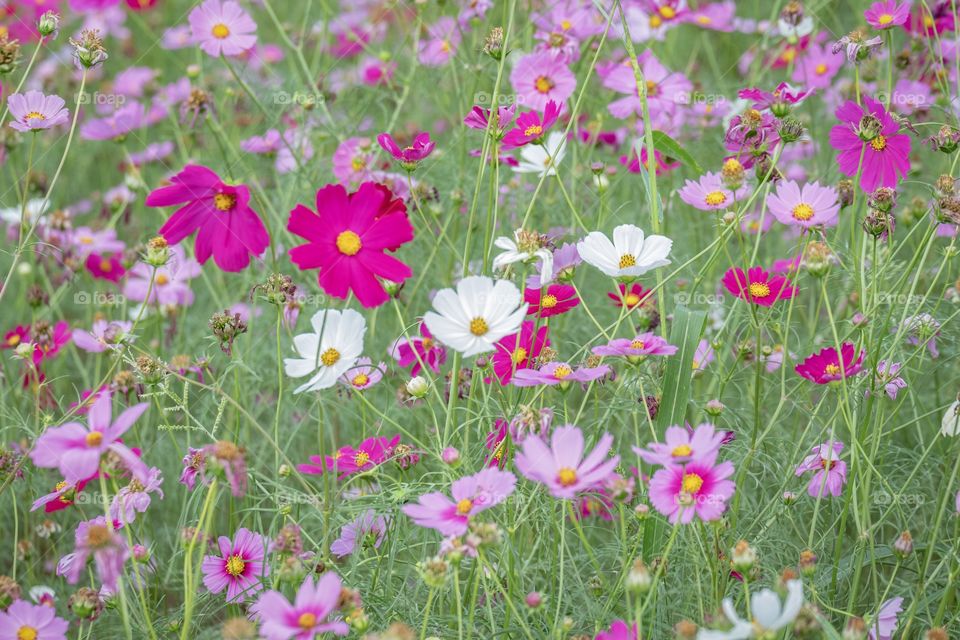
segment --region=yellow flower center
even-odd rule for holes
[[[662,18],[656,14],[652,14],[649,20],[649,24],[651,28],[656,28],[662,25]]]
[[[537,91],[543,94],[548,93],[555,85],[550,79],[544,76],[538,76],[535,81],[534,86]]]
[[[564,467],[559,470],[557,479],[561,486],[568,487],[576,483],[578,478],[575,470],[568,467]]]
[[[233,555],[229,557],[226,566],[226,570],[229,575],[236,577],[242,575],[245,569],[246,565],[245,561],[238,555]]]
[[[929,29],[935,25],[935,21],[933,19],[931,15],[924,13],[923,18],[924,26]]]
[[[67,487],[68,483],[64,480],[62,480],[55,485],[55,491],[60,491]]]
[[[651,80],[646,80],[646,93],[649,95],[656,95],[657,91],[657,83]]]
[[[298,619],[297,623],[299,627],[306,630],[311,629],[316,625],[317,619],[316,615],[312,613],[307,612],[300,615]]]
[[[836,364],[830,363],[825,368],[825,372],[829,375],[833,376],[840,375],[841,371],[840,367]]]
[[[742,169],[742,164],[735,158],[728,158],[723,164],[723,170],[726,172],[731,172],[738,171]]]
[[[828,66],[823,63],[819,63],[815,68],[815,73],[818,75],[825,75],[828,70]]]
[[[34,111],[29,113],[25,117],[25,121],[36,120],[46,120],[45,115],[39,112]]]
[[[572,23],[568,20],[567,19],[563,19],[560,24],[561,28],[565,31],[569,31],[572,27]]]
[[[104,259],[100,261],[99,267],[101,271],[108,272],[112,270],[112,265],[109,260]]]
[[[214,37],[218,39],[223,39],[227,38],[231,34],[230,30],[224,23],[219,23],[214,25],[211,32]]]
[[[351,382],[355,387],[362,387],[368,384],[370,378],[365,374],[361,373],[354,376]]]
[[[110,531],[106,526],[97,524],[90,526],[87,532],[87,542],[90,547],[100,547],[107,543],[111,539]]]
[[[103,437],[102,432],[98,431],[90,431],[85,437],[85,442],[88,447],[98,447],[102,443]]]
[[[887,139],[883,135],[879,135],[869,142],[873,149],[877,151],[882,151],[886,148],[887,144]]]
[[[332,366],[340,360],[341,356],[340,352],[334,348],[330,347],[321,354],[320,360],[323,365],[328,367]]]
[[[362,467],[367,464],[370,460],[369,454],[364,451],[360,451],[355,454],[354,462],[357,467]]]
[[[699,15],[696,19],[699,24],[706,25],[707,25],[713,22],[712,21],[710,17],[705,15]]]
[[[640,302],[640,296],[634,293],[630,293],[625,296],[624,301],[628,306],[634,306]]]
[[[668,20],[672,19],[676,16],[676,12],[672,7],[668,6],[662,6],[659,10],[660,15],[664,18]]]
[[[14,347],[18,345],[21,341],[21,337],[19,335],[15,334],[10,336],[7,340],[8,346]]]
[[[636,265],[636,258],[631,254],[625,254],[620,257],[619,262],[619,269],[625,269]]]
[[[481,317],[475,317],[470,323],[469,328],[471,333],[476,336],[483,336],[489,331],[489,327],[486,321]]]
[[[342,254],[350,256],[356,255],[362,247],[361,239],[358,234],[350,230],[347,230],[340,233],[336,239],[336,244],[337,248]]]
[[[473,502],[469,499],[465,499],[459,500],[456,506],[456,510],[459,515],[464,515],[468,514],[471,510],[473,506]]]
[[[38,636],[38,631],[34,627],[28,626],[21,626],[17,632],[17,640],[35,640]]]
[[[214,203],[216,208],[221,211],[229,211],[233,209],[236,203],[236,197],[231,194],[219,193],[214,196]]]
[[[430,350],[433,346],[434,342],[433,339],[429,338],[423,338],[421,342],[422,346],[424,350]]]
[[[523,134],[528,137],[531,136],[537,136],[541,135],[543,130],[541,125],[533,125],[526,128]]]
[[[362,157],[358,156],[358,157],[353,158],[351,162],[351,166],[354,171],[360,171],[366,168],[366,160]]]
[[[879,24],[883,25],[887,25],[893,21],[893,15],[885,13],[880,16],[877,20]]]
[[[542,297],[540,304],[540,308],[547,309],[554,308],[558,302],[557,297],[551,294]]]
[[[514,364],[519,364],[526,360],[528,356],[528,353],[526,349],[522,347],[517,347],[512,354],[512,360]]]
[[[573,371],[569,366],[564,364],[560,364],[554,369],[553,375],[555,379],[562,380],[571,375]]]
[[[691,447],[687,444],[682,444],[674,448],[671,452],[671,457],[686,457],[691,455],[692,451]]]
[[[755,282],[749,284],[748,290],[751,297],[756,298],[764,298],[770,295],[771,291],[767,283]]]
[[[704,481],[700,475],[693,473],[688,473],[683,476],[682,483],[682,487],[683,491],[689,494],[695,494],[702,488]]]
[[[814,216],[814,209],[808,204],[804,203],[800,203],[793,208],[791,213],[793,218],[800,221],[806,221],[810,219]]]
[[[167,275],[160,273],[162,274],[157,274],[155,278],[155,283],[159,286],[163,286],[169,283],[169,278]]]
[[[638,350],[642,350],[645,346],[643,341],[641,340],[633,340],[630,344],[630,348],[633,349]]]
[[[707,194],[704,199],[706,204],[710,206],[718,206],[723,204],[726,202],[727,198],[726,194],[721,191],[714,191]]]

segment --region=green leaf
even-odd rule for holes
[[[678,142],[662,131],[654,130],[652,134],[655,149],[660,151],[664,155],[672,158],[678,160],[699,174],[704,174],[703,170],[691,154],[682,147]]]
[[[678,348],[678,352],[668,360],[656,422],[658,429],[661,433],[667,426],[684,424],[692,384],[693,358],[705,327],[707,315],[705,311],[692,311],[685,307],[681,306],[675,309],[669,342]]]

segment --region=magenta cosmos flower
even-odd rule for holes
[[[290,259],[302,270],[319,269],[318,280],[320,286],[328,295],[345,300],[351,291],[365,308],[372,308],[385,303],[391,298],[378,278],[399,283],[412,276],[410,267],[384,252],[395,251],[403,244],[412,241],[414,233],[406,213],[406,207],[387,187],[371,182],[364,182],[356,192],[348,194],[342,185],[327,185],[316,193],[317,213],[301,204],[291,211],[287,227],[290,232],[308,241],[289,250]]]
[[[719,173],[710,172],[700,177],[698,181],[686,180],[684,186],[677,192],[681,199],[686,203],[698,209],[708,211],[729,209],[734,203],[736,194],[724,185]]]
[[[682,465],[666,467],[657,471],[650,480],[649,494],[651,504],[673,524],[680,522],[687,525],[696,517],[703,521],[711,521],[719,519],[726,508],[726,501],[734,495],[735,483],[727,479],[734,474],[734,466],[729,460],[716,465],[710,460],[695,460]]]
[[[515,488],[516,478],[512,473],[500,470],[495,467],[489,467],[473,475],[464,477],[454,482],[451,487],[452,500],[445,494],[437,491],[420,496],[418,503],[405,505],[401,510],[420,526],[434,529],[446,536],[457,536],[466,533],[469,521],[473,516],[502,502],[512,494]]]
[[[568,66],[563,56],[548,52],[535,52],[520,58],[512,70],[510,78],[519,103],[538,111],[544,111],[551,100],[560,106],[573,93],[577,83],[575,76]]]
[[[8,98],[8,105],[10,113],[13,118],[9,126],[21,132],[36,131],[47,129],[66,123],[69,119],[69,113],[65,106],[65,101],[57,95],[48,96],[39,91],[33,90],[23,94],[17,93],[11,94]]]
[[[566,312],[580,304],[580,300],[577,296],[575,287],[568,285],[553,284],[535,290],[529,287],[524,290],[524,300],[528,305],[528,315],[534,315],[540,318],[545,318],[560,315]]]
[[[560,113],[560,106],[554,100],[549,100],[544,109],[542,119],[538,111],[528,111],[517,116],[514,128],[507,132],[502,141],[504,150],[520,147],[541,140],[545,134],[557,121]]]
[[[389,355],[395,359],[398,365],[404,368],[412,366],[411,375],[416,376],[420,373],[423,364],[436,373],[446,360],[446,349],[437,343],[424,322],[420,322],[420,335],[408,339],[401,338],[394,342],[389,351]]]
[[[787,180],[777,182],[776,192],[768,195],[766,203],[773,216],[781,223],[804,228],[819,226],[831,227],[837,225],[840,206],[837,190],[822,186],[817,182],[804,184],[802,188],[795,181]]]
[[[815,354],[810,355],[802,362],[796,365],[795,370],[799,375],[817,384],[825,384],[856,375],[861,372],[865,353],[862,351],[857,355],[853,344],[846,342],[841,345],[841,351],[839,355],[834,347],[828,347]]]
[[[731,294],[741,299],[754,304],[770,308],[777,301],[791,298],[796,294],[796,289],[787,278],[777,275],[772,276],[762,267],[757,266],[749,269],[745,274],[741,268],[733,268],[727,271],[722,280],[723,284]]]
[[[342,585],[339,576],[333,572],[326,572],[315,584],[312,576],[307,576],[299,589],[292,604],[279,592],[271,590],[261,595],[250,611],[260,620],[260,634],[267,640],[312,640],[327,633],[343,636],[349,634],[349,626],[341,620],[328,620],[330,614],[337,608],[340,598]]]
[[[238,2],[231,0],[206,0],[200,5],[193,9],[189,15],[189,20],[192,38],[205,52],[212,56],[236,56],[253,47],[257,40],[256,32],[257,26],[253,19],[243,9]]]
[[[637,640],[639,637],[639,632],[636,623],[632,626],[621,620],[615,620],[611,625],[609,629],[602,631],[595,636],[594,640]]]
[[[556,428],[551,435],[550,447],[538,437],[527,437],[522,444],[522,450],[517,452],[514,464],[527,479],[545,484],[553,496],[563,499],[573,499],[578,492],[589,489],[605,479],[612,473],[619,461],[619,456],[607,457],[613,443],[613,436],[607,433],[602,436],[594,449],[584,457],[584,441],[582,431],[572,424]]]
[[[547,335],[549,327],[543,326],[536,328],[534,322],[524,320],[518,333],[506,336],[495,343],[495,351],[492,360],[494,374],[502,385],[508,384],[515,373],[532,365],[539,356],[543,348],[550,346],[550,341]]]
[[[24,600],[15,600],[6,611],[0,613],[0,637],[7,638],[11,640],[67,640],[68,622],[56,616],[56,611],[53,607],[40,604],[32,604]]]
[[[724,441],[726,436],[725,432],[718,432],[713,424],[705,423],[700,425],[694,430],[678,426],[671,426],[667,428],[664,437],[664,442],[650,442],[645,450],[635,446],[632,450],[648,464],[667,466],[681,465],[691,461],[698,461],[713,464]]]
[[[408,171],[414,170],[419,162],[427,158],[435,148],[435,143],[431,141],[429,133],[425,132],[416,135],[410,145],[401,148],[389,133],[382,133],[377,136],[377,143],[396,160],[400,162],[401,166]]]
[[[830,141],[833,148],[839,152],[837,159],[841,173],[854,178],[861,171],[860,187],[866,192],[871,192],[880,186],[895,188],[899,179],[906,175],[910,167],[909,155],[912,143],[907,135],[899,134],[900,125],[886,110],[882,104],[864,95],[862,107],[853,101],[848,101],[834,112],[841,123],[830,130]]]
[[[575,368],[567,362],[550,362],[537,369],[525,369],[521,371],[517,371],[513,378],[513,385],[520,387],[525,387],[541,385],[554,386],[559,385],[563,388],[567,388],[573,382],[587,383],[603,377],[612,371],[608,365],[602,365],[598,367],[585,367]]]
[[[811,497],[820,498],[828,494],[835,497],[839,496],[846,482],[847,466],[839,457],[845,445],[841,442],[826,442],[812,448],[811,454],[806,457],[796,469],[795,474],[797,478],[807,472],[814,471],[806,489]]]
[[[591,350],[595,355],[606,356],[619,356],[636,359],[651,355],[664,356],[672,355],[677,352],[677,347],[669,344],[666,340],[651,332],[645,332],[632,339],[621,338],[612,340],[606,345],[595,347]]]
[[[202,564],[202,570],[204,574],[203,583],[211,593],[219,593],[226,589],[226,598],[229,603],[254,594],[263,588],[260,579],[269,576],[269,567],[265,562],[265,551],[268,545],[267,538],[241,527],[236,533],[233,540],[225,536],[219,537],[218,543],[220,556],[209,555],[205,557]]]
[[[204,166],[188,165],[171,179],[171,185],[154,190],[146,198],[146,205],[152,207],[181,206],[158,231],[171,244],[177,244],[196,230],[195,253],[198,261],[203,264],[213,255],[216,265],[226,272],[239,272],[248,266],[251,254],[260,257],[271,241],[259,215],[249,206],[250,192],[245,185],[230,186],[224,183],[216,173]]]
[[[910,7],[909,3],[900,3],[895,0],[887,0],[880,2],[875,2],[864,12],[864,16],[868,23],[876,29],[885,30],[896,26],[905,24],[910,16]]]
[[[76,422],[71,422],[58,427],[48,429],[38,438],[30,456],[36,466],[44,468],[58,468],[68,484],[92,478],[98,471],[101,459],[108,451],[117,455],[131,472],[142,482],[147,481],[147,468],[137,455],[118,440],[149,407],[149,403],[141,403],[126,409],[115,421],[111,421],[112,401],[109,393],[100,393],[90,407],[86,426]]]

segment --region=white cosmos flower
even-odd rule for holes
[[[782,604],[779,596],[768,588],[751,595],[751,612],[753,617],[751,621],[740,619],[735,610],[731,598],[724,599],[722,606],[725,616],[734,626],[727,631],[701,629],[697,636],[697,640],[742,640],[750,638],[767,637],[768,633],[781,629],[793,622],[802,606],[804,601],[802,581],[798,580],[791,580],[786,583],[788,593]]]
[[[941,425],[941,435],[946,436],[956,436],[960,431],[960,401],[954,401],[947,410],[943,417]]]
[[[25,221],[30,224],[42,219],[42,216],[46,213],[49,208],[49,200],[45,198],[35,198],[27,201],[25,209]],[[20,206],[6,208],[0,209],[0,220],[12,224],[20,223],[22,211]]]
[[[562,132],[554,131],[549,134],[543,145],[528,144],[521,148],[520,157],[518,166],[513,167],[513,171],[519,173],[531,173],[549,176],[556,175],[555,166],[561,163],[565,155],[566,139]]]
[[[672,240],[664,236],[654,235],[645,238],[644,233],[640,228],[627,224],[616,227],[613,231],[613,242],[601,232],[592,232],[576,245],[579,253],[583,260],[597,268],[607,275],[613,277],[636,277],[652,269],[670,264],[668,257],[672,247]]]
[[[431,333],[439,340],[467,357],[491,351],[498,340],[517,331],[526,315],[527,305],[521,303],[521,293],[511,281],[493,279],[481,276],[469,276],[457,283],[456,290],[450,288],[439,291],[433,298],[433,306],[436,311],[426,312],[424,322]]]
[[[301,334],[294,336],[294,349],[299,357],[284,359],[285,372],[289,377],[300,378],[310,375],[310,379],[294,391],[294,394],[328,388],[335,385],[338,378],[353,366],[362,353],[366,328],[365,317],[353,310],[320,310],[311,318],[312,332]]]
[[[540,258],[540,280],[541,286],[549,285],[553,275],[553,253],[548,247],[542,245],[543,240],[539,234],[526,231],[521,229],[514,232],[514,240],[507,237],[498,237],[493,244],[504,251],[494,258],[493,269],[502,269],[511,264],[519,262],[526,262],[535,258]]]

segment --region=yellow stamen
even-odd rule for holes
[[[486,321],[482,317],[478,317],[471,320],[469,327],[471,333],[476,336],[483,336],[489,331],[489,327]]]
[[[368,453],[364,451],[358,451],[355,455],[354,462],[357,467],[362,467],[370,461],[370,457]]]
[[[619,269],[625,269],[636,265],[636,258],[631,254],[625,254],[620,257],[619,262]]]
[[[522,347],[517,347],[512,354],[512,360],[514,364],[519,364],[526,360],[528,356],[528,353],[526,349]]]
[[[806,221],[811,219],[814,215],[815,211],[809,204],[804,203],[800,203],[793,208],[791,213],[793,218],[799,221]]]
[[[90,431],[85,437],[85,442],[88,447],[98,447],[102,443],[103,437],[102,432],[98,431]]]
[[[882,25],[887,25],[893,21],[893,15],[884,13],[877,20],[878,23]]]
[[[563,19],[560,24],[561,28],[565,31],[569,31],[572,27],[572,23],[568,20],[567,19]]]
[[[676,15],[675,11],[672,7],[668,6],[661,6],[659,9],[659,13],[667,20],[673,19]]]
[[[687,444],[682,444],[674,448],[671,452],[671,457],[686,457],[692,455],[692,448]]]
[[[751,297],[756,298],[764,298],[770,295],[771,291],[767,283],[755,282],[749,284],[748,291]]]
[[[459,515],[464,515],[468,514],[471,510],[473,506],[473,502],[469,499],[465,499],[459,500],[456,506],[456,510]]]
[[[537,136],[541,135],[543,130],[541,125],[533,125],[526,128],[523,134],[528,137],[533,136]]]
[[[634,306],[639,303],[641,299],[639,295],[634,293],[630,293],[625,296],[624,301],[627,306]]]
[[[704,199],[706,204],[710,206],[718,206],[723,204],[726,202],[727,198],[726,194],[721,191],[714,191],[707,194]]]
[[[568,467],[559,469],[557,479],[561,486],[568,487],[576,483],[578,479],[576,471]]]
[[[535,81],[534,86],[537,91],[543,94],[548,93],[556,84],[550,79],[544,76],[538,76]]]
[[[224,23],[219,23],[214,25],[211,32],[214,37],[218,39],[223,39],[227,38],[231,34],[230,30]]]
[[[219,193],[214,196],[214,203],[216,208],[221,211],[229,211],[233,209],[236,203],[236,197],[231,194]]]
[[[836,364],[830,364],[826,365],[825,369],[825,373],[832,376],[840,375],[841,371],[840,367]]]
[[[236,577],[242,575],[245,569],[246,565],[245,561],[238,555],[231,555],[226,564],[226,570],[229,575]]]
[[[7,345],[11,347],[17,346],[21,341],[20,335],[15,334],[10,336],[7,340]]]
[[[573,371],[570,366],[563,364],[559,364],[554,370],[553,375],[555,379],[562,380],[571,375]]]
[[[877,151],[882,151],[886,148],[887,144],[887,139],[883,135],[879,135],[870,142],[873,149]]]
[[[37,119],[40,120],[44,120],[47,118],[42,113],[33,111],[35,112],[30,112],[25,116],[25,120],[28,121]]]
[[[316,615],[312,613],[307,612],[300,615],[298,619],[297,623],[299,627],[306,630],[311,629],[316,625],[317,619]]]
[[[367,385],[369,381],[369,377],[365,374],[362,373],[355,375],[351,382],[353,386],[358,387],[362,387]]]
[[[155,279],[155,283],[159,286],[163,286],[169,283],[169,277],[165,274],[161,273],[156,275]]]
[[[28,626],[22,626],[18,629],[16,639],[19,640],[36,640],[38,637],[38,631],[34,627]]]
[[[340,360],[341,356],[340,352],[334,348],[329,348],[323,352],[320,359],[323,365],[329,367],[333,365]]]
[[[828,66],[823,63],[819,63],[815,68],[815,73],[818,75],[822,75],[826,74],[828,70]]]
[[[683,491],[689,494],[695,494],[702,488],[704,481],[700,475],[693,473],[688,473],[683,476],[682,483],[682,487]]]
[[[642,350],[645,346],[643,341],[641,340],[633,340],[630,344],[630,348],[636,350]]]
[[[540,305],[541,309],[547,309],[554,308],[558,302],[557,297],[551,294],[547,294],[541,298]]]
[[[349,256],[356,255],[362,247],[362,243],[358,234],[350,230],[345,230],[338,235],[336,239],[336,245],[338,250],[343,254]]]

